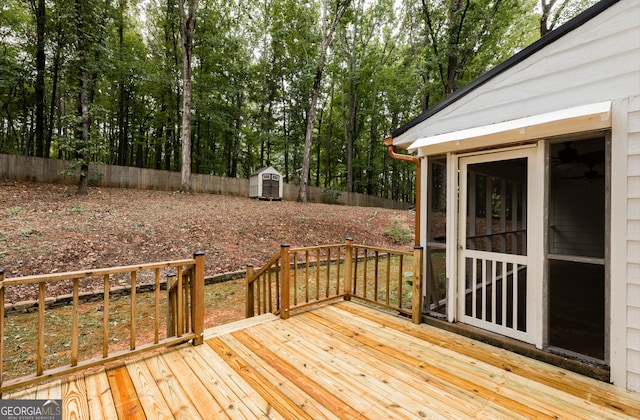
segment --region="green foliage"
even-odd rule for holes
[[[16,206],[14,207],[13,207],[5,209],[5,214],[12,216],[17,215],[26,210],[24,208],[20,206]]]
[[[339,191],[333,190],[326,188],[324,189],[323,189],[321,194],[322,202],[329,204],[336,204],[338,199],[341,194]]]
[[[396,244],[404,244],[414,240],[414,236],[412,232],[407,228],[403,226],[397,218],[396,218],[393,225],[385,229],[385,235]]]
[[[413,202],[413,167],[390,160],[381,141],[385,135],[455,89],[461,87],[537,38],[539,22],[535,0],[473,0],[466,2],[435,1],[411,2],[353,0],[338,28],[326,64],[313,139],[309,184],[333,190],[353,191]],[[181,132],[182,82],[178,0],[123,1],[93,1],[47,0],[46,5],[45,40],[46,65],[44,101],[45,117],[43,137],[48,156],[73,160],[69,173],[95,162],[178,171],[181,165]],[[285,182],[300,182],[303,146],[318,51],[321,3],[315,0],[248,0],[240,2],[200,0],[196,16],[193,61],[192,172],[245,178],[260,168],[271,165],[283,173]],[[0,8],[0,152],[35,155],[36,70],[35,66],[36,18],[28,1],[6,0]],[[593,1],[581,0],[563,6],[558,22],[565,21]],[[80,92],[86,93],[88,113],[82,121]],[[469,8],[450,11],[450,6],[459,3]],[[89,125],[88,134],[80,135],[83,121]],[[448,80],[449,62],[453,64],[454,79]],[[431,28],[427,23],[425,11],[430,12]],[[89,175],[92,182],[97,182],[100,175]]]

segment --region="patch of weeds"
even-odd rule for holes
[[[36,229],[24,229],[26,230],[21,230],[20,234],[24,237],[29,237],[32,235],[37,235],[41,233]]]
[[[26,209],[20,206],[14,206],[16,207],[12,207],[5,210],[5,214],[10,215],[8,216],[13,216],[17,215],[22,212],[26,210]]]
[[[149,228],[148,227],[145,231],[146,234],[150,236],[152,236],[156,233],[155,232],[153,229]]]
[[[81,214],[83,210],[81,207],[75,206],[70,209],[71,214],[72,213],[77,214]]]
[[[396,218],[393,225],[385,229],[385,235],[392,241],[397,244],[401,244],[406,243],[414,239],[412,232],[407,228],[401,225],[400,221]]]

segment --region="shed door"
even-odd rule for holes
[[[534,156],[532,148],[479,155],[460,158],[460,186],[458,256],[458,319],[462,322],[527,342],[534,340],[530,323],[535,321],[533,316],[527,316],[528,306],[534,304],[531,300],[534,296],[533,279],[527,277],[527,271],[530,263],[527,242],[529,191],[528,185]]]
[[[275,198],[279,197],[279,176],[276,174],[263,174],[262,179],[263,179],[262,192],[262,197],[275,197]]]

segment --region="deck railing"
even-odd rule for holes
[[[198,252],[190,259],[81,271],[29,276],[13,278],[5,278],[4,270],[0,269],[0,393],[48,378],[64,375],[92,366],[123,358],[137,353],[193,340],[194,345],[202,344],[204,323],[204,253]],[[32,355],[27,359],[35,364],[34,372],[17,377],[6,370],[7,360],[18,357],[13,349],[7,353],[4,344],[12,339],[5,317],[5,293],[12,287],[37,287],[37,299],[34,306],[37,337],[30,343],[34,348],[24,348],[24,342],[19,347],[21,351]],[[45,335],[50,339],[51,331],[47,332],[46,322],[62,322],[59,315],[52,314],[53,310],[45,308],[52,298],[46,296],[46,286],[65,281],[71,283],[71,324],[64,342],[66,362],[45,370],[45,365],[52,365],[51,349],[45,350]],[[102,300],[98,302],[80,303],[80,282],[90,278],[103,280]],[[111,284],[115,280],[131,289],[128,295],[129,308],[118,313],[109,311],[115,304]],[[152,313],[142,313],[137,290],[139,280],[142,276],[154,282],[152,299],[144,305]],[[129,341],[126,349],[110,350],[110,331],[121,324],[128,328]],[[101,350],[94,348],[85,349],[83,353],[90,352],[84,360],[80,353],[81,337],[101,335],[102,346]],[[140,332],[149,338],[138,338],[136,324],[147,323],[152,319],[152,339],[147,331]],[[102,312],[102,322],[87,322],[88,307],[95,312]],[[162,296],[161,276],[167,272],[166,296]],[[92,331],[90,326],[81,324],[81,316],[85,323],[101,325],[102,332]],[[161,307],[166,313],[166,331],[162,331]],[[11,379],[4,381],[8,373]]]
[[[340,298],[347,300],[354,298],[410,316],[415,323],[421,323],[422,299],[422,265],[423,251],[421,247],[415,247],[413,251],[392,250],[355,244],[349,238],[345,243],[313,247],[292,248],[288,245],[282,245],[280,252],[272,257],[270,261],[257,271],[250,263],[247,267],[246,286],[246,316],[250,317],[266,313],[276,313],[286,320],[292,310]]]

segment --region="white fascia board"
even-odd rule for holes
[[[418,156],[439,154],[520,142],[552,136],[607,128],[611,127],[611,101],[605,101],[517,119],[503,122],[435,135],[415,140],[407,150],[411,152],[418,150]]]

